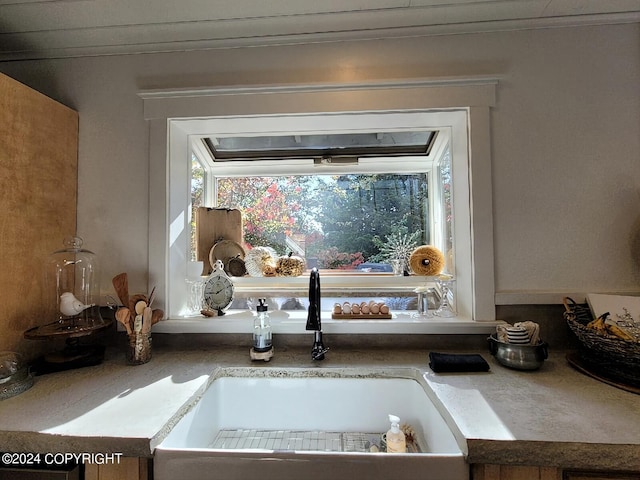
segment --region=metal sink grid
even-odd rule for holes
[[[232,430],[224,429],[220,431],[214,440],[209,446],[215,449],[254,449],[278,451],[313,451],[336,452],[370,452],[371,445],[380,446],[380,433],[331,432],[315,431],[277,430],[240,429]]]

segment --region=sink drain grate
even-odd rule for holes
[[[221,430],[209,447],[217,449],[251,449],[301,451],[355,452],[369,452],[372,445],[380,446],[380,433],[367,433],[307,431],[238,429],[236,430]]]

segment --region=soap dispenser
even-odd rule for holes
[[[269,361],[273,355],[272,334],[270,321],[266,299],[259,299],[259,303],[256,309],[258,313],[254,319],[253,334],[253,346],[250,351],[250,358],[253,360],[258,360]]]
[[[388,453],[406,453],[406,441],[404,433],[400,430],[399,426],[400,418],[394,415],[389,415],[389,420],[391,423],[391,428],[387,431],[386,438],[386,445]]]

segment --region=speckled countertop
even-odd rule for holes
[[[122,350],[109,349],[104,364],[72,371],[39,376],[31,389],[15,397],[0,401],[0,451],[21,452],[117,452],[127,456],[150,456],[176,421],[197,401],[217,367],[348,369],[411,367],[420,371],[466,443],[469,463],[519,464],[640,471],[640,396],[605,384],[577,372],[568,365],[563,352],[552,352],[540,371],[520,372],[501,367],[487,351],[479,351],[492,366],[489,373],[435,374],[428,368],[428,350],[332,349],[324,362],[315,363],[310,360],[309,348],[288,348],[278,351],[270,363],[250,362],[247,347],[155,348],[152,361],[142,366],[126,366]]]

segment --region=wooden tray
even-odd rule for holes
[[[340,314],[332,313],[332,319],[341,320],[387,320],[392,318],[392,313],[384,314]]]
[[[614,379],[608,377],[602,373],[593,371],[590,367],[583,362],[578,354],[573,352],[566,355],[566,358],[569,364],[577,370],[593,378],[610,385],[636,394],[640,394],[640,388],[622,383]]]

